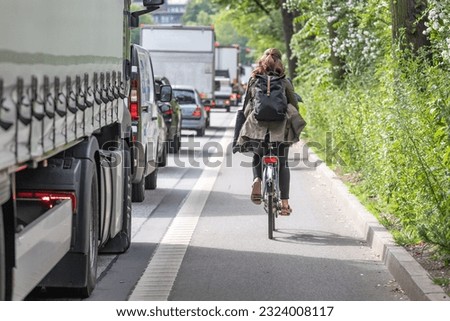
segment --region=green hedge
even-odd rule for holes
[[[353,189],[376,214],[383,223],[392,229],[398,242],[403,243],[413,243],[424,241],[439,245],[441,249],[450,253],[450,73],[438,67],[429,65],[423,60],[386,58],[381,65],[364,74],[348,77],[341,86],[335,86],[331,82],[311,80],[301,84],[299,90],[305,98],[308,140],[318,142],[323,146],[330,145],[325,139],[332,137],[333,146],[338,146],[338,155],[322,155],[341,171],[356,174],[357,182],[353,181]],[[343,162],[339,163],[339,156]]]

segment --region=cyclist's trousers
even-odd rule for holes
[[[289,145],[282,143],[277,143],[275,151],[279,159],[279,176],[280,198],[283,199],[289,199],[290,179],[290,172],[287,161],[288,157]],[[254,178],[258,178],[262,179],[262,157],[268,152],[266,143],[262,143],[257,150],[254,151],[252,166],[253,164],[253,174]]]

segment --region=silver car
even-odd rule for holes
[[[196,89],[190,86],[178,85],[173,87],[173,95],[177,100],[180,106],[181,110],[182,125],[181,126],[182,129],[191,130],[195,130],[198,136],[204,136],[206,128],[207,122],[207,114],[205,109],[203,105],[199,94]]]

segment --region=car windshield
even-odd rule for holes
[[[190,90],[174,89],[173,92],[174,95],[177,100],[178,100],[179,104],[194,104],[196,103],[194,91]]]

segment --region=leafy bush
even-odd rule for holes
[[[298,19],[302,27],[295,37],[292,46],[296,55],[300,58],[298,85],[307,106],[308,138],[326,145],[326,133],[331,133],[336,144],[341,142],[339,154],[343,161],[340,165],[342,171],[357,173],[360,180],[355,188],[356,193],[365,199],[383,223],[396,230],[397,241],[414,242],[425,241],[439,245],[442,250],[450,252],[450,88],[449,60],[444,49],[450,47],[449,30],[444,23],[448,17],[447,9],[441,6],[434,11],[432,6],[439,2],[431,1],[428,13],[431,17],[428,31],[431,35],[433,56],[423,54],[413,55],[397,50],[390,39],[388,0],[353,1],[328,0],[329,6],[314,6],[318,1],[290,0],[289,5],[305,13]],[[330,58],[333,47],[344,63],[345,77],[337,86],[332,77]],[[337,9],[347,12],[334,26],[335,30],[334,38],[330,36],[326,21]]]

